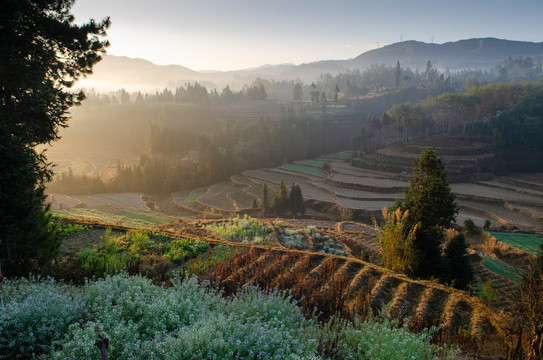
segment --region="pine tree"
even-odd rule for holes
[[[305,214],[305,206],[303,197],[301,189],[298,184],[292,183],[290,187],[289,194],[288,196],[289,200],[290,209],[293,215],[297,216],[299,213],[303,215]]]
[[[463,234],[459,234],[451,239],[445,248],[443,258],[443,273],[441,280],[446,283],[452,284],[459,289],[465,289],[467,285],[469,285],[473,278],[473,272],[467,256],[467,250],[468,246],[466,242]]]
[[[82,76],[91,73],[93,65],[101,59],[100,55],[109,44],[102,39],[109,24],[109,18],[99,23],[92,21],[83,25],[76,25],[70,11],[74,0],[4,0],[0,17],[0,156],[2,160],[2,171],[0,175],[0,261],[5,275],[17,275],[29,271],[37,258],[43,262],[52,257],[58,251],[58,241],[48,229],[49,219],[44,204],[44,184],[53,176],[45,155],[35,152],[36,145],[49,143],[59,139],[58,129],[67,125],[70,107],[79,103],[84,99],[84,94],[67,90]]]
[[[414,243],[417,258],[415,271],[415,275],[426,278],[440,275],[441,257],[440,245],[444,237],[443,229],[448,227],[455,218],[458,210],[454,195],[451,191],[443,159],[439,157],[437,152],[428,146],[413,163],[413,176],[409,181],[409,185],[404,194],[404,198],[399,204],[403,211],[409,210],[407,221],[410,227],[419,224]]]
[[[265,182],[262,186],[261,199],[261,206],[263,210],[264,213],[267,213],[269,209],[269,200],[268,187],[266,183]]]
[[[284,179],[281,179],[280,182],[278,191],[274,197],[272,203],[272,207],[275,213],[278,214],[282,214],[288,209],[289,205],[289,201],[287,189]]]

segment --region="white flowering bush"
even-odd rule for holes
[[[458,351],[449,348],[445,348],[430,344],[431,337],[438,330],[434,328],[426,329],[417,334],[410,333],[407,323],[399,327],[397,321],[386,318],[379,320],[371,317],[365,321],[355,318],[353,323],[335,319],[325,325],[324,330],[328,336],[329,341],[335,345],[333,351],[338,359],[345,358],[351,359],[400,360],[408,359],[417,360],[429,360],[454,359]]]
[[[230,220],[219,223],[215,223],[206,225],[207,229],[214,232],[219,235],[228,240],[249,243],[259,242],[257,245],[266,244],[270,242],[271,238],[270,234],[273,229],[258,222],[258,220],[245,214],[242,218],[238,215]]]
[[[372,318],[364,322],[357,319],[352,323],[337,318],[324,324],[303,316],[301,309],[285,291],[263,291],[250,285],[229,298],[224,298],[222,293],[205,283],[199,283],[195,277],[182,281],[176,278],[169,287],[154,285],[148,278],[119,274],[99,280],[87,282],[80,290],[49,280],[27,280],[7,281],[2,288],[3,303],[0,315],[0,357],[4,359],[27,359],[35,356],[44,359],[100,359],[100,352],[94,344],[99,334],[110,338],[108,354],[111,359],[148,359],[152,360],[189,359],[382,359],[451,359],[456,352],[430,345],[430,339],[435,329],[427,330],[415,335],[409,332],[407,326],[400,327],[389,319],[378,321]]]
[[[285,247],[290,248],[301,250],[307,249],[308,245],[305,239],[304,232],[302,229],[280,228],[279,229],[280,240]]]
[[[39,355],[49,353],[57,343],[63,339],[70,324],[82,319],[85,311],[85,305],[80,292],[72,290],[66,286],[51,279],[47,279],[39,281],[34,277],[29,280],[26,279],[7,281],[2,285],[2,296],[3,304],[0,309],[0,359],[7,359],[28,358]]]

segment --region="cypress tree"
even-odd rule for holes
[[[459,211],[455,202],[455,197],[450,188],[444,161],[433,148],[427,147],[413,163],[413,176],[409,181],[409,186],[404,192],[404,198],[400,203],[402,210],[409,210],[407,222],[411,228],[419,224],[413,244],[415,248],[417,257],[415,271],[415,275],[426,278],[439,275],[441,266],[441,244],[444,237],[443,229],[449,227]]]

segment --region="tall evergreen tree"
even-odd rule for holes
[[[290,210],[294,216],[298,215],[299,213],[303,215],[305,214],[305,206],[303,197],[301,189],[298,184],[292,183],[290,187],[288,198],[289,198]]]
[[[264,213],[267,213],[269,209],[269,198],[267,182],[262,185],[261,198],[261,206],[263,210]]]
[[[289,205],[289,201],[287,188],[284,179],[281,179],[280,182],[278,191],[274,197],[272,203],[272,207],[275,213],[278,214],[282,214],[288,209]]]
[[[467,256],[467,250],[468,246],[466,242],[463,234],[459,234],[451,239],[447,244],[444,250],[443,259],[443,273],[441,279],[444,283],[454,284],[454,288],[463,289],[473,280],[473,272]]]
[[[404,197],[400,204],[403,211],[409,210],[407,221],[410,227],[419,224],[413,244],[415,248],[417,257],[415,275],[426,278],[439,275],[441,263],[441,252],[440,248],[444,235],[444,228],[448,228],[458,212],[457,204],[455,202],[455,197],[450,188],[444,161],[433,148],[427,147],[413,163],[413,176],[409,181],[409,186],[404,192]]]
[[[2,172],[0,176],[0,262],[7,275],[19,274],[31,270],[30,266],[38,259],[45,261],[58,251],[58,242],[48,228],[48,216],[44,208],[44,183],[51,178],[52,173],[44,155],[35,151],[36,145],[49,143],[59,139],[58,129],[67,125],[70,107],[80,103],[84,97],[82,92],[76,93],[67,90],[83,75],[90,73],[94,64],[101,60],[100,55],[108,44],[102,39],[109,24],[109,18],[100,23],[92,21],[83,25],[75,25],[73,15],[69,12],[75,0],[5,0],[0,15],[0,120],[0,158],[2,162]]]

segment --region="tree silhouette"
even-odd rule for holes
[[[101,59],[100,55],[108,44],[102,39],[109,24],[109,18],[98,24],[93,20],[83,25],[76,25],[70,11],[74,0],[8,0],[3,3],[3,8],[0,18],[0,103],[0,158],[4,159],[0,178],[0,260],[7,275],[30,271],[31,260],[37,257],[44,261],[55,255],[58,250],[58,243],[48,228],[49,219],[43,207],[44,197],[44,183],[52,177],[51,169],[44,155],[35,151],[35,145],[49,143],[59,139],[58,129],[67,125],[69,108],[81,102],[84,97],[83,92],[75,93],[67,90],[81,77],[91,72],[93,65]]]

